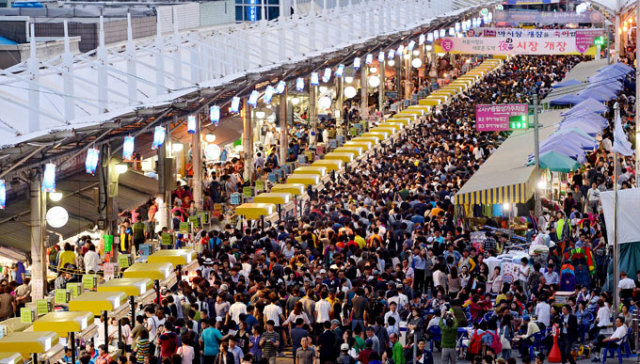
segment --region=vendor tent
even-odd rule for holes
[[[585,99],[581,97],[573,94],[567,94],[569,95],[564,95],[557,98],[551,101],[550,104],[552,106],[569,106],[578,104],[583,101]]]
[[[576,170],[580,167],[580,163],[575,160],[555,151],[552,151],[541,154],[539,158],[539,164],[541,168],[556,172],[568,173],[572,171]],[[533,160],[528,163],[529,166],[535,162]]]
[[[608,110],[606,106],[600,102],[590,97],[586,96],[584,101],[576,105],[569,110],[561,114],[566,117],[571,115],[588,112],[592,113],[594,112],[598,113],[602,113]]]
[[[583,83],[574,79],[570,79],[553,85],[552,84],[552,88],[560,88],[569,86],[573,86],[582,84]]]

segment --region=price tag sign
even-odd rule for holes
[[[335,149],[337,146],[337,140],[333,139],[329,140],[330,147],[331,149]]]
[[[272,172],[273,173],[268,173],[268,178],[269,182],[275,183],[277,182],[277,178],[276,174]]]
[[[82,278],[83,286],[86,290],[93,291],[97,289],[98,284],[98,280],[97,275],[83,275],[83,280]]]
[[[70,297],[73,298],[77,297],[84,292],[83,284],[79,283],[67,283],[66,288],[70,293]]]
[[[233,205],[240,205],[241,203],[241,196],[243,196],[239,193],[234,193],[230,195],[230,204]]]
[[[49,300],[44,299],[40,299],[36,301],[37,312],[39,316],[50,312],[51,310],[51,305]]]
[[[264,191],[265,189],[265,182],[262,180],[256,180],[256,191]]]
[[[28,308],[21,308],[20,312],[21,322],[21,323],[26,324],[32,324],[35,319],[34,311],[32,309]]]
[[[66,289],[56,289],[55,292],[55,302],[58,304],[63,304],[68,302],[68,294]]]
[[[161,240],[162,245],[170,246],[173,245],[173,235],[169,233],[163,232],[161,236],[162,240],[162,242]]]
[[[107,282],[115,277],[115,264],[113,263],[104,263],[103,265],[104,277]]]
[[[243,187],[243,197],[246,198],[252,198],[253,196],[253,188],[251,187]]]
[[[34,300],[38,300],[44,298],[44,293],[43,288],[44,290],[43,284],[43,280],[41,279],[33,279],[32,282],[32,299]]]
[[[118,256],[118,263],[121,269],[128,268],[130,265],[130,255],[126,254],[122,254]]]
[[[198,215],[202,224],[205,225],[209,225],[211,221],[210,220],[210,212],[208,211],[204,211],[206,212],[202,212]],[[215,205],[214,208],[215,210]],[[221,208],[220,209],[221,211]]]
[[[184,234],[188,234],[190,231],[190,229],[189,222],[180,222],[179,228],[179,232]]]
[[[189,216],[188,221],[190,223],[192,223],[194,228],[198,228],[200,226],[199,221],[199,220],[198,216]]]
[[[113,248],[114,238],[114,236],[112,235],[103,235],[104,245],[104,252],[111,252]]]

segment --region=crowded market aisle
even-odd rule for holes
[[[566,216],[526,232],[527,239],[555,242],[547,260],[518,259],[517,278],[508,283],[494,260],[514,244],[507,235],[487,233],[485,240],[472,244],[469,231],[459,226],[452,197],[502,142],[504,135],[476,132],[474,125],[475,104],[508,103],[531,103],[533,91],[542,97],[582,58],[573,56],[516,57],[509,60],[476,85],[427,116],[373,157],[360,163],[312,195],[310,206],[301,219],[285,221],[272,229],[250,229],[242,232],[230,225],[209,231],[198,230],[191,241],[179,235],[175,247],[193,246],[202,252],[198,258],[201,268],[189,273],[189,281],[179,281],[175,290],[163,290],[160,305],[148,305],[137,312],[136,322],[126,325],[125,350],[133,356],[118,358],[120,362],[157,363],[275,363],[294,356],[303,363],[351,363],[408,363],[414,359],[414,338],[418,363],[467,361],[493,363],[499,358],[511,363],[522,354],[531,361],[541,349],[546,357],[553,345],[550,328],[567,320],[561,343],[562,356],[570,355],[573,343],[594,341],[596,347],[611,345],[627,333],[624,321],[614,329],[609,321],[611,296],[600,289],[604,283],[590,268],[606,271],[607,259],[600,220],[594,219],[592,225],[580,224],[569,235],[562,234]],[[58,267],[92,270],[94,245],[85,241],[76,256],[71,246],[55,257]],[[174,226],[192,214],[190,188],[180,187],[174,194],[183,204],[173,212]],[[140,216],[151,215],[153,208],[134,212],[135,220],[124,223],[123,234],[137,247],[146,238],[135,233]],[[574,285],[568,290],[561,279],[567,265],[588,267],[587,275],[575,273]],[[104,350],[85,347],[79,358],[83,364],[96,355],[95,362],[106,360]],[[623,279],[626,305],[621,312],[630,317],[638,308]],[[55,284],[63,287],[69,276],[63,273]],[[566,299],[560,292],[573,291],[576,296]],[[561,309],[554,303],[567,302]]]

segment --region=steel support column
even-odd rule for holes
[[[195,204],[197,210],[202,210],[203,204],[203,175],[202,157],[201,142],[201,119],[199,113],[196,117],[196,130],[194,134],[192,134],[192,166],[194,174],[193,179],[193,193]]]
[[[248,103],[246,97],[242,99],[243,105],[242,113],[243,125],[243,133],[242,142],[244,157],[244,180],[250,182],[252,181],[253,163],[253,134],[252,111],[251,107]]]
[[[41,291],[46,295],[46,260],[44,260],[45,243],[44,243],[46,223],[45,221],[46,201],[46,194],[42,190],[42,175],[39,168],[32,170],[30,185],[30,216],[31,238],[32,274],[32,279],[38,279],[39,283],[43,285]]]
[[[286,87],[284,91],[280,96],[279,113],[278,117],[280,129],[280,154],[279,163],[283,164],[286,162],[288,154],[288,129],[287,114],[288,100],[288,90]]]

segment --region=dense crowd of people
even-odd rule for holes
[[[636,282],[622,271],[619,288],[622,303],[619,315],[613,317],[613,301],[604,281],[610,266],[598,195],[611,187],[610,128],[603,133],[603,147],[588,156],[586,166],[572,177],[572,190],[560,205],[549,202],[542,216],[532,216],[525,235],[526,245],[547,247],[546,259],[525,256],[518,260],[517,276],[507,280],[494,258],[518,246],[508,235],[488,229],[482,242],[472,242],[469,231],[456,220],[453,196],[500,144],[505,135],[475,131],[475,104],[531,103],[534,91],[541,97],[583,58],[576,56],[517,56],[433,113],[423,117],[396,140],[384,142],[384,147],[314,193],[301,218],[284,220],[274,227],[240,229],[232,224],[211,232],[198,227],[190,238],[179,236],[175,244],[198,246],[200,268],[172,289],[163,289],[160,302],[140,308],[133,321],[123,321],[124,352],[117,363],[243,364],[248,363],[272,363],[289,351],[297,364],[434,363],[433,354],[439,350],[442,363],[453,364],[462,359],[479,364],[514,363],[518,351],[524,362],[544,362],[545,355],[531,355],[529,350],[549,353],[556,332],[563,362],[575,363],[573,346],[591,341],[595,360],[603,347],[615,348],[628,336],[631,321],[640,308],[640,271]],[[158,206],[151,200],[144,207],[123,213],[119,250],[136,252],[149,236],[147,222],[154,222]],[[242,187],[242,159],[227,162],[206,175],[205,206],[211,206]],[[49,255],[52,265],[94,273],[102,262],[89,238],[76,245],[53,249]],[[177,231],[180,223],[196,212],[190,187],[182,184],[173,192],[172,224],[164,229]],[[104,337],[83,347],[79,364],[111,363]],[[290,143],[291,158],[313,145],[312,134],[302,132]],[[276,149],[261,150],[261,172],[278,165]],[[633,184],[633,159],[624,159],[619,174],[629,177],[621,182],[623,187]],[[0,294],[0,314],[7,295],[14,306],[18,288],[9,283]],[[619,97],[624,118],[634,115],[632,98]],[[75,277],[64,270],[54,284],[60,288]],[[327,133],[348,133],[328,126]]]

